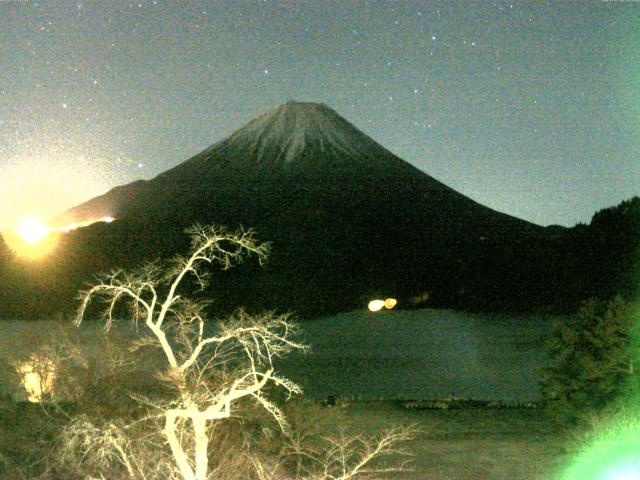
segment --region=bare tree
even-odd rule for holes
[[[397,478],[398,474],[409,470],[407,459],[411,454],[399,446],[399,445],[415,438],[416,431],[411,428],[398,428],[384,431],[376,438],[367,438],[361,435],[348,437],[344,436],[337,439],[325,438],[329,446],[317,461],[321,468],[317,469],[315,473],[309,476],[309,480],[347,480],[359,478],[369,478],[389,474]],[[399,464],[395,463],[389,464],[385,463],[373,465],[374,461],[387,460],[391,457],[393,458],[402,457],[406,460]]]
[[[349,436],[342,433],[336,438],[323,436],[319,445],[311,446],[314,442],[304,443],[292,442],[285,454],[269,465],[255,458],[251,458],[259,480],[282,480],[286,477],[281,474],[281,464],[289,457],[294,457],[296,461],[293,478],[308,480],[347,480],[385,478],[396,478],[404,472],[411,471],[409,460],[412,454],[400,446],[415,438],[417,431],[410,426],[383,430],[378,436],[368,437],[361,435]]]
[[[134,271],[115,271],[100,278],[98,283],[82,293],[76,323],[80,326],[91,302],[97,300],[103,303],[102,317],[108,331],[124,305],[128,306],[134,324],[148,333],[136,341],[134,348],[154,346],[162,351],[163,366],[155,376],[175,394],[169,397],[151,398],[138,395],[134,399],[155,409],[158,415],[150,415],[129,425],[113,422],[98,426],[85,417],[76,419],[67,430],[66,445],[75,445],[75,454],[67,456],[94,465],[102,475],[111,468],[119,468],[122,475],[141,479],[164,478],[187,480],[206,480],[213,477],[209,450],[216,423],[233,415],[245,400],[253,400],[287,433],[288,425],[283,412],[266,394],[268,384],[282,387],[289,395],[302,392],[298,385],[275,374],[274,360],[294,350],[305,350],[305,346],[296,340],[297,326],[285,315],[275,315],[272,311],[256,316],[240,310],[224,321],[210,322],[205,318],[208,302],[189,300],[180,293],[190,280],[203,289],[210,280],[204,268],[217,263],[225,269],[253,254],[262,263],[268,254],[269,246],[257,242],[252,231],[231,232],[210,226],[194,226],[189,232],[193,238],[189,257],[177,257],[165,267],[156,261]],[[298,445],[287,456],[298,455],[312,460],[318,469],[293,472],[295,478],[350,480],[374,471],[367,468],[373,459],[397,452],[393,445],[410,437],[409,431],[387,431],[377,441],[354,437],[338,442],[330,441],[324,453],[307,450]],[[127,430],[135,431],[142,420],[158,420],[170,454],[159,453],[155,464],[147,458],[134,458],[142,450],[127,438]],[[285,454],[269,470],[259,459],[249,456],[259,478],[292,478],[281,466],[287,458]],[[153,438],[146,443],[148,448],[161,448]]]
[[[118,304],[125,301],[131,309],[134,323],[142,322],[151,335],[139,343],[146,345],[159,345],[167,365],[160,377],[176,390],[176,399],[165,403],[143,398],[139,399],[160,409],[164,418],[163,431],[180,474],[186,480],[205,480],[208,474],[209,460],[208,446],[211,423],[231,416],[236,402],[246,397],[258,401],[284,430],[287,423],[280,409],[264,395],[264,388],[270,383],[279,385],[291,393],[300,393],[297,385],[275,374],[273,363],[275,358],[304,346],[293,339],[296,328],[285,315],[264,314],[256,316],[240,311],[226,321],[210,326],[205,321],[206,303],[189,300],[179,295],[179,288],[187,276],[192,276],[203,289],[209,280],[202,267],[219,262],[225,269],[252,253],[262,262],[268,253],[268,244],[258,244],[251,231],[230,233],[220,228],[197,226],[190,230],[192,237],[191,256],[177,258],[165,270],[155,262],[133,272],[116,271],[102,278],[100,282],[83,293],[77,321],[80,325],[91,300],[98,299],[105,301],[106,307],[103,313],[107,328],[111,327]],[[187,426],[191,432],[185,436]]]

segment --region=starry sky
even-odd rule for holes
[[[323,102],[394,153],[453,188],[487,206],[542,225],[587,222],[595,211],[640,193],[640,1],[591,0],[542,2],[476,1],[189,1],[129,1],[0,0],[0,230],[13,226],[24,215],[45,218],[120,184],[157,175],[227,136],[258,115],[290,100]]]

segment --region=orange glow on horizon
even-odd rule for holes
[[[60,235],[98,222],[107,223],[113,222],[116,218],[108,216],[97,219],[94,219],[80,223],[76,222],[66,225],[58,227],[49,227],[42,221],[32,218],[26,218],[22,219],[16,229],[1,233],[4,239],[9,248],[19,256],[33,260],[38,260],[52,253],[58,242]]]
[[[31,218],[26,218],[21,221],[16,229],[7,232],[3,232],[3,237],[9,248],[19,256],[25,258],[33,260],[40,259],[50,254],[54,249],[58,240],[58,236],[47,226],[41,221]]]
[[[109,216],[105,216],[100,218],[99,218],[81,222],[74,222],[63,226],[57,227],[50,229],[53,231],[68,232],[91,225],[95,223],[111,223],[116,220],[115,217]]]
[[[58,230],[59,230],[63,232],[68,232],[74,230],[75,230],[81,226],[78,223],[74,222],[74,223],[61,227],[60,226]]]

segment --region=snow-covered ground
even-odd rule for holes
[[[452,397],[479,400],[514,402],[537,400],[540,395],[539,387],[540,371],[547,359],[544,343],[553,322],[553,317],[480,315],[443,310],[424,309],[412,311],[353,312],[304,323],[303,339],[313,348],[308,354],[291,356],[278,367],[281,372],[302,385],[308,395],[321,398],[329,396],[346,397],[431,400]]]

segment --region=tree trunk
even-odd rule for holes
[[[206,420],[203,417],[197,416],[192,418],[194,431],[195,447],[195,476],[196,480],[206,480],[208,469],[208,440]]]
[[[196,480],[196,476],[193,471],[189,463],[189,461],[175,433],[175,426],[176,416],[175,412],[167,411],[165,415],[165,425],[164,432],[169,444],[177,466],[184,480]]]

